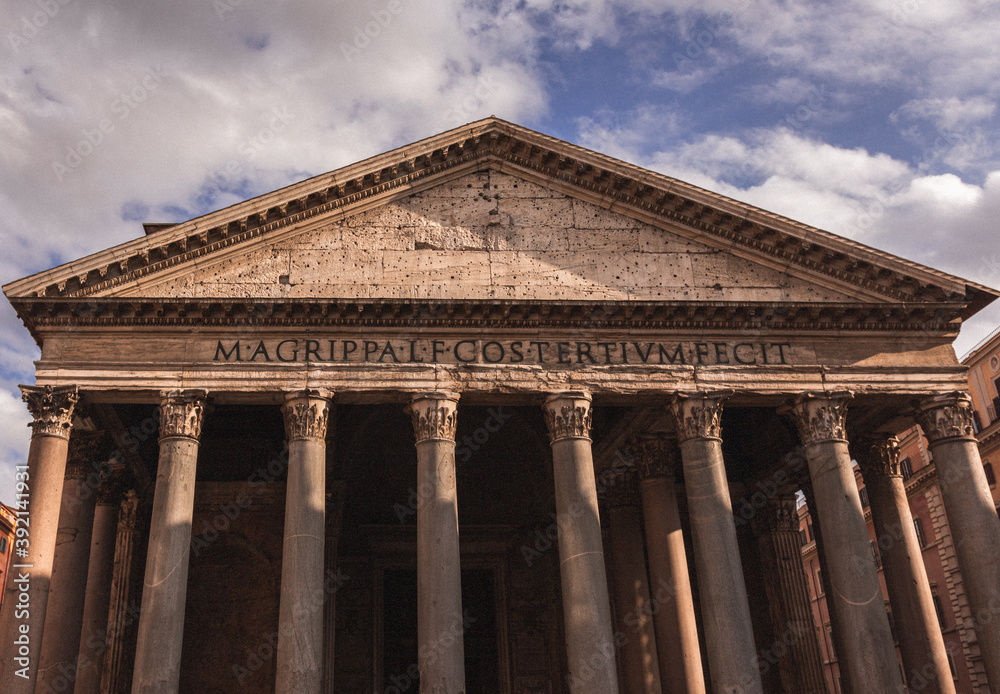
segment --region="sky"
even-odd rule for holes
[[[1000,0],[606,0],[386,0],[341,2],[238,0],[111,1],[107,0],[7,0],[0,9],[0,283],[17,279],[142,235],[141,223],[182,221],[492,114],[972,280],[1000,288],[1000,256],[996,226],[1000,205]],[[30,421],[16,384],[31,384],[38,350],[6,301],[0,301],[0,500],[12,500],[12,466],[26,458]],[[965,325],[955,346],[960,357],[1000,323],[1000,307],[991,307]]]

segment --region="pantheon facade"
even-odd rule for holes
[[[11,283],[3,290],[41,350],[35,384],[21,388],[33,419],[29,458],[18,470],[19,534],[2,617],[0,677],[5,692],[504,694],[827,692],[800,554],[795,496],[803,491],[815,524],[836,655],[845,692],[955,691],[903,489],[895,434],[919,421],[930,442],[985,671],[1000,692],[1000,529],[975,441],[965,373],[951,346],[963,321],[997,298],[999,292],[492,117],[182,223],[146,225],[143,237]],[[877,524],[893,614],[891,627],[854,478],[854,459],[861,467]]]

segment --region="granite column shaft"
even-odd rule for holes
[[[572,694],[618,694],[614,640],[590,434],[592,416],[591,395],[581,392],[554,394],[546,399],[543,410],[550,437],[553,462],[556,510],[559,529],[558,544],[568,668],[567,680]]]
[[[713,691],[721,694],[735,691],[750,694],[760,694],[762,687],[757,662],[750,610],[740,556],[730,494],[721,445],[721,422],[722,404],[728,393],[705,393],[694,395],[677,395],[668,408],[674,420],[680,446],[692,533],[695,561],[701,596],[701,606]]]
[[[299,391],[288,394],[282,408],[288,446],[288,459],[280,597],[276,680],[275,691],[279,694],[320,694],[323,670],[323,640],[326,482],[326,436],[331,394],[321,391]]]
[[[204,392],[174,392],[164,394],[160,407],[160,447],[139,622],[132,690],[133,694],[176,694],[179,685],[194,505],[196,469],[204,406]]]
[[[445,392],[415,394],[409,406],[416,440],[418,492],[417,527],[418,657],[421,691],[430,694],[463,694],[465,690],[464,637],[465,624],[462,607],[460,554],[455,454],[458,394]]]

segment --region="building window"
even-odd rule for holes
[[[0,554],[6,554],[8,546],[8,537],[3,535],[0,539]]]
[[[939,625],[942,630],[946,629],[944,610],[943,605],[938,594],[933,592],[932,598],[939,623]]]
[[[867,488],[863,487],[859,491],[861,502],[863,508],[868,508],[870,504],[868,492]]]
[[[800,529],[800,546],[805,546],[808,542],[808,537],[805,529]]]
[[[815,534],[813,529],[813,525],[810,518],[807,518],[806,525],[806,530],[809,541],[815,540]]]
[[[983,427],[980,416],[978,411],[973,411],[973,434],[979,434]]]
[[[913,522],[915,533],[920,547],[923,548],[927,545],[922,525],[922,522],[920,517],[914,517]]]
[[[874,561],[876,568],[881,568],[881,562],[878,545],[875,541],[870,541],[870,545],[873,556]]]
[[[988,462],[984,464],[984,470],[988,483],[990,487],[994,487],[996,484],[996,480],[995,475],[992,464]]]
[[[900,465],[904,481],[909,479],[913,474],[911,459],[907,457],[902,460]]]
[[[833,639],[832,626],[828,623],[824,625],[829,645],[831,660],[837,660]]]
[[[957,681],[958,677],[957,669],[955,665],[953,656],[952,651],[948,650],[946,652],[949,665],[953,679]]]
[[[817,587],[816,592],[817,596],[821,596],[825,594],[824,593],[822,578],[821,569],[817,569],[815,574]]]

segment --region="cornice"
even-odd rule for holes
[[[7,285],[4,289],[9,296],[58,298],[92,296],[245,243],[321,215],[346,214],[376,198],[407,193],[446,173],[488,166],[527,172],[554,185],[584,191],[618,212],[647,215],[695,230],[722,247],[742,248],[752,254],[771,257],[771,263],[855,287],[863,293],[895,302],[961,303],[963,318],[997,297],[997,291],[939,272],[685,183],[492,117],[204,216]]]
[[[809,331],[916,332],[924,336],[956,332],[955,321],[964,304],[875,304],[849,303],[561,301],[527,300],[298,299],[221,299],[217,298],[166,300],[90,297],[86,298],[20,298],[11,301],[29,332],[62,327],[224,326],[413,327],[494,327],[527,328],[548,327],[669,330]]]

